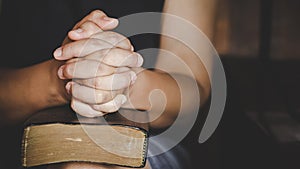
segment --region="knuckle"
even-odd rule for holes
[[[118,51],[118,55],[123,63],[125,61],[128,59],[129,59],[134,56],[134,52],[129,51],[120,49]]]
[[[64,76],[67,77],[73,77],[74,72],[74,68],[72,64],[70,64],[66,66],[64,70]]]
[[[97,39],[91,38],[93,39],[89,39],[87,43],[88,46],[95,49],[103,46],[104,45],[102,41]]]
[[[90,18],[93,20],[98,18],[101,17],[105,16],[105,13],[103,11],[99,10],[95,10],[90,13]]]
[[[88,21],[84,23],[81,27],[87,30],[90,30],[94,28],[94,23],[90,21]]]
[[[78,22],[78,24],[77,22],[73,28],[73,30],[76,28],[80,27],[81,22]]]
[[[137,55],[133,52],[129,51],[127,53],[127,50],[125,54],[124,52],[124,60],[131,59],[131,58],[136,56]]]
[[[97,38],[99,34],[100,33],[96,33],[92,35],[89,37],[92,39],[97,39]]]
[[[114,45],[118,45],[126,48],[131,48],[131,43],[129,39],[123,35],[122,35],[118,33],[114,33],[111,38],[112,38],[112,39],[114,43]]]
[[[131,43],[129,39],[128,38],[124,38],[122,42],[126,44],[128,47],[129,48],[131,48]]]
[[[76,56],[74,57],[80,56],[81,51],[78,46],[76,42],[74,43],[70,43],[65,45],[62,49],[62,51],[63,55],[67,56],[69,55]]]
[[[126,40],[130,41],[122,35],[118,33],[113,32],[109,31],[111,32],[107,32],[107,35],[110,40],[113,44],[114,45],[116,45],[125,40]]]
[[[122,35],[118,33],[110,31],[104,31],[106,32],[102,32],[96,33],[91,36],[92,38],[101,40],[106,43],[112,46],[113,47],[118,46],[122,48],[129,49],[131,48],[131,43],[129,39]]]

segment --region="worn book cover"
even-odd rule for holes
[[[108,114],[102,117],[88,118],[78,115],[67,106],[62,106],[44,110],[31,117],[25,124],[22,145],[22,163],[23,167],[29,167],[47,165],[56,163],[81,161],[130,167],[144,167],[146,161],[148,138],[147,112],[128,109],[122,109],[117,112]]]

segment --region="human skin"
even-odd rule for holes
[[[206,71],[211,71],[205,69],[203,64],[193,52],[181,42],[168,37],[162,36],[161,41],[161,49],[170,51],[185,62],[193,72],[199,88],[200,93],[190,92],[191,97],[187,98],[189,104],[181,105],[181,96],[179,87],[172,75],[180,76],[186,79],[183,86],[190,86],[194,78],[177,68],[175,69],[170,67],[175,67],[168,57],[161,55],[158,56],[157,66],[163,65],[171,68],[171,72],[165,72],[158,70],[139,69],[140,63],[136,64],[140,59],[134,51],[128,51],[130,45],[125,37],[110,34],[114,36],[113,41],[107,39],[103,39],[105,33],[97,31],[97,27],[92,29],[96,32],[91,39],[85,39],[69,37],[77,41],[63,46],[57,49],[54,53],[55,58],[59,60],[67,60],[77,58],[69,64],[63,65],[59,70],[60,79],[69,79],[80,78],[82,79],[67,83],[66,88],[74,95],[71,105],[76,112],[82,115],[90,117],[103,115],[103,114],[116,111],[121,107],[140,109],[149,111],[151,108],[165,106],[164,113],[157,119],[149,123],[151,127],[158,128],[166,127],[170,125],[176,117],[179,110],[182,105],[184,111],[189,112],[188,108],[194,103],[193,98],[198,97],[195,95],[200,94],[201,98],[203,104],[209,95],[210,85]],[[207,32],[208,36],[212,37],[212,32],[210,28],[213,23],[212,21],[215,2],[190,1],[189,3],[178,0],[176,1],[166,1],[164,12],[182,17]],[[172,27],[179,26],[163,20],[163,33],[177,33]],[[151,91],[160,90],[166,98],[164,102],[158,101],[160,96],[155,96],[150,100]],[[128,67],[132,70],[126,73],[115,73],[110,70],[113,69],[106,66],[112,66],[119,69]],[[205,12],[210,14],[199,18],[203,13],[198,10],[188,10],[198,7],[197,5],[205,7]],[[96,38],[100,45],[103,40],[114,45],[109,48],[102,45],[94,46]],[[137,72],[137,80],[129,81],[134,77],[130,75],[131,71]],[[128,97],[122,100],[119,94],[123,94]],[[115,63],[119,60],[123,60],[125,64]],[[96,69],[102,64],[107,68],[100,67],[101,71]],[[99,64],[92,64],[96,59]],[[199,25],[205,21],[206,26]],[[109,64],[103,57],[111,61]],[[206,65],[209,70],[212,65]],[[97,73],[102,71],[103,75]],[[129,90],[121,90],[127,88],[128,86]],[[110,49],[103,52],[106,48]],[[94,70],[91,73],[90,69]],[[125,100],[127,101],[124,106]],[[75,66],[77,70],[74,70]],[[111,90],[108,90],[109,86]],[[188,90],[184,89],[184,92]]]
[[[164,114],[158,119],[150,123],[152,127],[158,128],[167,126],[172,123],[173,119],[177,114],[180,103],[180,94],[178,86],[172,77],[168,74],[159,70],[143,70],[137,74],[137,79],[135,83],[130,86],[130,90],[129,99],[134,106],[136,108],[148,110],[150,106],[149,100],[148,99],[149,93],[155,89],[159,89],[163,91],[167,97],[167,101]],[[198,0],[186,2],[187,1],[175,0],[167,0],[164,8],[164,12],[177,15],[190,21],[204,32],[212,40],[212,31],[215,5],[216,1],[204,1]],[[170,51],[174,53],[188,64],[192,70],[196,78],[200,91],[201,99],[206,100],[209,95],[210,89],[210,85],[206,71],[201,61],[198,60],[196,55],[188,48],[183,44],[173,39],[166,37],[161,37],[161,48]],[[93,165],[83,163],[79,164],[73,163],[68,163],[63,166],[59,166],[62,168],[74,168],[78,167],[80,168],[84,167],[89,168],[108,168],[111,166]],[[173,63],[169,61],[162,54],[158,56],[157,68],[161,65],[171,64]],[[169,31],[176,26],[165,22],[163,25],[163,31]],[[179,69],[172,69],[172,73],[184,76],[188,76]],[[71,73],[66,71],[62,74],[69,74]],[[163,103],[152,103],[153,104],[165,104]],[[192,99],[195,96],[191,96]]]
[[[69,103],[70,97],[65,88],[66,81],[58,78],[57,74],[58,68],[64,63],[53,59],[31,66],[17,69],[7,68],[0,68],[0,113],[1,111],[0,117],[1,121],[0,126],[14,125],[22,122],[35,113],[40,110]],[[118,24],[118,20],[111,18],[107,18],[106,15],[98,12],[92,12],[73,27],[74,30],[83,24],[92,22],[103,30],[113,30]],[[63,44],[69,43],[70,39],[66,38]],[[82,35],[88,37],[90,34],[84,34]]]
[[[59,68],[66,63],[52,59],[48,61],[32,66],[19,69],[1,69],[0,72],[0,101],[1,121],[1,125],[11,125],[21,122],[32,115],[39,110],[50,107],[66,104],[70,102],[71,98],[66,89],[67,79],[73,77],[66,77],[62,78],[58,76]],[[174,74],[181,76],[186,77],[192,81],[194,79],[179,70],[175,69],[168,73],[158,70],[150,70],[136,71],[133,66],[129,69],[137,73],[137,78],[134,84],[128,83],[130,87],[128,94],[126,99],[131,102],[134,107],[140,109],[148,110],[161,104],[165,104],[165,109],[163,114],[156,120],[150,123],[151,127],[157,128],[161,128],[169,126],[177,115],[181,104],[180,90],[178,85],[171,75]],[[186,19],[204,32],[210,38],[212,38],[212,30],[215,5],[216,1],[196,0],[187,1],[183,0],[165,0],[164,12],[178,16]],[[190,103],[194,105],[193,98],[200,94],[202,102],[198,103],[200,107],[207,99],[210,92],[210,85],[208,76],[202,62],[198,58],[189,48],[175,40],[167,37],[162,37],[160,48],[165,50],[170,51],[183,60],[191,69],[196,78],[199,89],[199,93],[191,92]],[[94,23],[104,31],[113,29],[115,25],[111,27],[104,27],[99,23],[103,23],[112,22],[100,17],[100,22],[95,13],[88,16],[79,24],[74,27],[74,31],[82,24],[89,22]],[[165,94],[167,102],[163,103],[159,102],[149,101],[149,95],[154,89],[159,89]],[[156,66],[171,64],[164,55],[160,54],[157,61]],[[177,31],[171,28],[179,26],[163,21],[163,31]],[[73,43],[71,39],[66,39],[63,45]],[[75,40],[74,33],[69,32],[69,36]],[[86,37],[96,33],[92,31],[84,36]],[[77,42],[84,37],[81,33],[82,37],[77,37]],[[88,166],[85,168],[95,168],[95,166]],[[133,49],[129,48],[124,50],[130,51]],[[189,105],[184,105],[187,110]],[[73,86],[69,86],[71,91]],[[66,58],[66,60],[75,58]],[[125,104],[120,106],[125,106],[129,106]],[[190,83],[187,79],[186,83]]]
[[[38,111],[45,108],[66,104],[70,101],[70,97],[65,89],[66,80],[60,80],[57,75],[58,68],[64,63],[53,59],[36,65],[19,69],[7,69],[1,68],[0,73],[0,90],[1,94],[0,99],[1,120],[1,125],[12,125],[23,121]],[[176,115],[180,106],[180,95],[178,87],[173,78],[167,74],[157,70],[151,71],[145,69],[139,76],[135,84],[131,86],[130,100],[136,108],[147,109],[151,107],[148,97],[150,92],[154,89],[161,89],[166,94],[167,98],[165,113],[158,119],[150,124],[154,127],[163,127],[168,126]],[[211,28],[213,24],[214,12],[214,1],[207,2],[194,0],[187,3],[181,0],[165,1],[164,12],[177,15],[186,19],[198,27],[210,37],[212,37]],[[201,61],[194,59],[197,57],[187,48],[183,45],[169,38],[161,37],[161,49],[165,49],[174,53],[181,58],[191,67],[199,85],[200,95],[203,101],[208,97],[210,89],[208,78]],[[102,24],[110,22],[101,18],[96,18],[97,14],[91,13],[73,28],[76,29],[78,25],[88,21],[96,23],[100,28]],[[165,57],[160,55],[156,65],[165,65]],[[173,30],[166,28],[175,26],[171,24],[163,24],[163,28],[167,30]],[[110,30],[115,27],[104,27],[103,30]],[[177,69],[172,72],[180,74]],[[154,84],[157,86],[150,86],[147,84]],[[151,105],[155,108],[155,102]],[[197,8],[203,8],[201,11]],[[159,83],[153,83],[154,81]]]
[[[69,103],[71,96],[66,92],[65,87],[67,80],[62,80],[56,75],[59,68],[64,62],[58,61],[53,59],[36,65],[19,69],[1,69],[0,72],[0,90],[1,94],[0,99],[0,105],[2,125],[14,124],[24,120],[39,110],[46,108],[65,104]],[[135,83],[130,86],[129,96],[126,98],[135,108],[140,109],[148,110],[152,107],[160,107],[160,104],[165,104],[165,112],[156,120],[151,122],[150,125],[157,128],[169,126],[177,115],[181,105],[181,98],[178,85],[171,76],[172,73],[181,76],[187,76],[181,70],[173,69],[172,72],[165,73],[159,70],[144,70],[138,73],[138,77]],[[181,0],[173,0],[175,1],[166,0],[164,7],[164,12],[178,16],[188,20],[207,34],[209,38],[212,38],[212,31],[215,1],[193,0],[188,2]],[[182,43],[167,37],[162,37],[160,48],[171,52],[184,61],[191,69],[197,81],[200,93],[191,92],[191,94],[200,95],[202,101],[199,105],[203,104],[208,97],[210,92],[210,83],[205,69],[202,63],[192,51]],[[74,28],[75,31],[79,26],[92,22],[103,30],[111,30],[117,26],[117,21],[110,26],[105,27],[105,25],[112,21],[103,14],[93,12],[77,24]],[[166,97],[167,102],[161,103],[155,103],[155,98],[149,101],[149,94],[156,89],[162,91]],[[79,40],[96,33],[92,28],[85,32],[81,32],[81,35],[77,38],[74,32],[69,32],[69,37]],[[168,61],[166,56],[159,55],[156,66],[165,65],[172,67],[172,62]],[[177,31],[173,27],[179,26],[163,21],[162,31]],[[72,41],[66,39],[63,45],[67,44]],[[188,109],[189,105],[183,107]],[[197,96],[190,96],[191,99]],[[120,103],[124,101],[122,97]],[[195,104],[191,100],[190,104]],[[125,103],[124,107],[129,107]]]

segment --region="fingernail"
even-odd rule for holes
[[[80,36],[83,31],[83,29],[79,28],[75,30],[72,30],[71,33],[76,36]]]
[[[106,21],[112,21],[114,19],[112,18],[106,16],[105,15],[102,19]]]
[[[114,27],[118,25],[118,19],[107,17],[103,17],[102,19],[106,22],[108,23],[104,23],[106,24],[102,26],[104,27],[109,27],[107,26],[112,27]]]
[[[62,47],[60,47],[56,49],[53,54],[55,58],[58,57],[60,57],[62,54]]]
[[[66,90],[68,94],[71,94],[71,82],[68,82],[65,87]]]
[[[137,52],[138,57],[137,58],[137,67],[141,67],[142,66],[144,61],[142,56],[138,53]]]
[[[122,106],[125,102],[126,104],[127,99],[125,95],[120,95],[121,103]]]
[[[135,72],[131,71],[131,84],[134,84],[136,82],[137,78],[137,76]]]
[[[79,28],[73,31],[77,33],[82,33],[83,31],[83,29]]]
[[[63,66],[59,67],[57,74],[60,79],[65,79],[63,71],[64,71],[65,65],[61,65]]]

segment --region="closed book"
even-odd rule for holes
[[[148,127],[147,123],[148,119],[147,112],[128,109],[122,109],[117,112],[108,114],[102,117],[89,118],[78,115],[67,106],[63,106],[44,110],[31,117],[25,124],[22,145],[22,163],[23,167],[32,167],[56,163],[69,162],[88,162],[140,168],[145,166],[146,161],[148,138]]]

